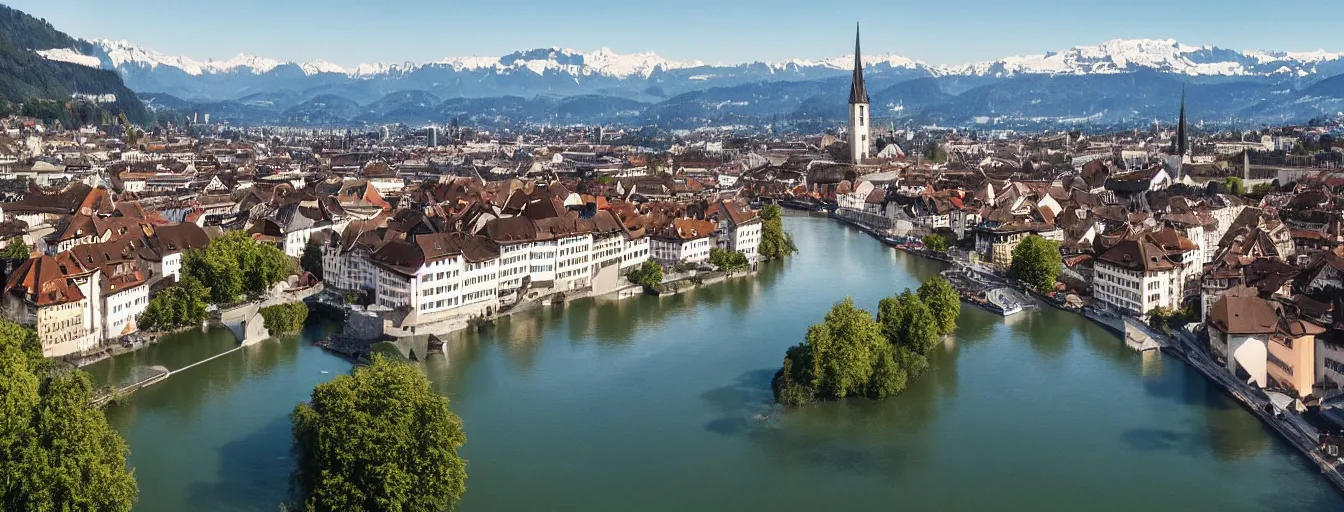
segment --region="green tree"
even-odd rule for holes
[[[1169,308],[1163,307],[1155,307],[1147,312],[1149,325],[1157,329],[1164,330],[1176,313]]]
[[[732,272],[746,270],[749,265],[747,258],[741,251],[733,251],[717,248],[712,248],[710,252],[710,262],[717,267],[726,272]]]
[[[662,283],[664,276],[663,267],[653,260],[647,260],[639,267],[628,272],[627,278],[633,283],[640,284],[649,289],[655,289]]]
[[[1244,183],[1240,177],[1230,176],[1224,179],[1223,184],[1228,194],[1236,196],[1244,195],[1245,191]]]
[[[301,269],[312,274],[319,280],[323,280],[323,269],[322,250],[320,245],[311,241],[305,247],[300,259],[300,265]]]
[[[20,260],[29,258],[30,254],[30,249],[27,244],[23,242],[20,237],[10,239],[3,252],[0,252],[0,258],[15,260]]]
[[[1030,235],[1023,239],[1012,251],[1011,273],[1016,278],[1042,291],[1052,290],[1056,279],[1062,270],[1062,258],[1058,242],[1047,240],[1037,235]]]
[[[209,284],[210,302],[224,304],[237,302],[242,294],[254,298],[264,296],[272,285],[282,281],[297,270],[294,261],[277,248],[268,244],[259,243],[242,231],[233,231],[212,241],[203,249],[189,251],[183,261],[183,275]]]
[[[946,238],[937,234],[928,234],[923,239],[923,243],[928,250],[936,252],[948,252],[950,245]]]
[[[317,512],[337,511],[364,512],[393,510],[410,511],[443,511],[453,509],[466,490],[467,462],[457,451],[467,440],[459,418],[450,411],[448,398],[434,393],[427,378],[416,367],[375,355],[370,365],[315,387],[310,402],[298,405],[292,414],[293,432],[298,461],[294,481],[306,509]]]
[[[292,303],[279,304],[259,309],[264,321],[264,325],[271,335],[280,335],[298,333],[303,327],[309,312],[307,305],[301,301]]]
[[[940,276],[934,276],[923,283],[917,291],[918,298],[928,307],[937,322],[939,333],[944,335],[950,334],[956,330],[961,304],[959,295],[949,282]]]
[[[137,498],[138,492],[133,473],[126,469],[127,446],[108,424],[101,411],[90,406],[94,388],[88,375],[77,369],[59,368],[43,363],[25,347],[37,335],[25,333],[27,329],[0,319],[0,500],[4,510],[117,512],[130,510]]]
[[[821,397],[831,399],[863,394],[868,388],[869,381],[874,371],[874,361],[881,351],[890,351],[882,332],[870,313],[854,306],[852,300],[848,298],[833,306],[821,323],[809,327],[804,343],[810,356],[806,358],[811,364],[809,386]]]
[[[938,322],[930,308],[914,293],[907,289],[899,295],[882,299],[879,303],[877,322],[881,327],[882,335],[892,344],[918,354],[926,354],[940,342],[940,328]]]
[[[857,396],[879,399],[903,392],[910,380],[922,373],[928,366],[926,358],[908,347],[895,345],[885,336],[885,327],[866,311],[856,308],[849,298],[832,307],[822,322],[809,328],[803,343],[792,347],[787,351],[783,365],[771,383],[778,403],[795,406],[819,400],[829,400]],[[931,317],[923,318],[928,331],[927,335],[936,338]],[[907,292],[908,300],[918,303],[918,299]],[[888,308],[902,301],[894,297]]]
[[[208,317],[206,300],[211,292],[194,278],[188,277],[179,284],[163,289],[151,298],[145,310],[137,319],[137,326],[141,329],[149,331],[169,331],[187,327],[200,326]]]
[[[762,260],[770,260],[781,259],[795,253],[797,249],[790,235],[782,227],[782,208],[776,204],[768,204],[759,213],[762,223],[762,234],[758,252]]]

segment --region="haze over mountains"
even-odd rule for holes
[[[135,45],[127,41],[80,41],[65,47],[31,48],[45,59],[115,71],[150,107],[212,113],[214,119],[247,124],[270,123],[331,126],[403,122],[413,124],[444,123],[453,118],[484,125],[513,122],[653,124],[673,128],[780,123],[827,125],[843,120],[852,54],[829,59],[725,64],[669,60],[652,53],[621,54],[605,48],[590,52],[553,48],[520,51],[500,57],[451,57],[432,62],[376,63],[346,67],[325,61],[296,63],[245,54],[224,61],[201,61]],[[1187,91],[1191,117],[1205,122],[1247,124],[1301,121],[1344,111],[1344,80],[1333,78],[1344,73],[1344,53],[1248,51],[1188,45],[1172,40],[1112,40],[1093,46],[1079,46],[1055,52],[955,65],[929,64],[890,53],[863,56],[878,122],[1013,127],[1048,125],[1137,125],[1174,117],[1182,88]]]

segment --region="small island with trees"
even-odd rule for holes
[[[927,355],[948,335],[954,332],[960,311],[960,298],[949,282],[940,277],[931,277],[915,292],[908,291],[880,300],[876,317],[867,311],[859,308],[848,298],[834,305],[822,322],[809,327],[803,343],[788,349],[782,367],[773,378],[772,387],[777,403],[796,407],[814,402],[856,397],[879,399],[902,393],[910,382],[928,369]]]

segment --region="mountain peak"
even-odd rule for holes
[[[1307,75],[1315,72],[1314,64],[1344,58],[1344,54],[1332,54],[1324,51],[1303,53],[1238,51],[1211,46],[1195,46],[1184,44],[1174,39],[1112,39],[1096,45],[1075,46],[1062,51],[1006,57],[998,60],[938,67],[938,73],[943,75],[1006,76],[1018,74],[1099,74],[1123,73],[1146,69],[1190,76],[1269,76],[1285,74]]]
[[[300,66],[306,75],[312,75],[324,73],[351,74],[344,67],[324,60],[312,60]]]

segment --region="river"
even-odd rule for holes
[[[1344,501],[1310,465],[1242,408],[1178,361],[1158,354],[1141,355],[1081,317],[1047,308],[1006,320],[974,308],[964,307],[956,337],[931,357],[932,368],[901,395],[881,402],[855,400],[786,411],[771,404],[769,381],[788,347],[835,302],[849,296],[871,312],[879,300],[938,272],[938,264],[891,250],[855,230],[822,218],[786,217],[801,253],[756,275],[670,297],[581,301],[507,318],[484,334],[464,334],[451,341],[448,355],[422,364],[437,391],[449,396],[467,431],[468,489],[460,511],[584,510],[597,511],[878,510],[1344,510]],[[311,345],[334,326],[316,320],[299,339],[271,340],[177,374],[108,409],[110,423],[127,438],[141,492],[136,511],[273,511],[286,495],[291,461],[288,413],[319,383],[351,370],[349,364]],[[177,368],[234,346],[228,331],[182,333],[155,346],[89,367],[96,379],[111,379],[143,364]]]

